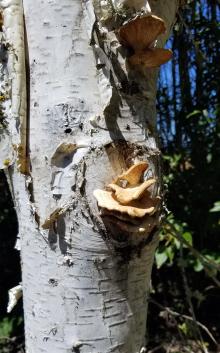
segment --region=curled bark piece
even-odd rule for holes
[[[136,66],[141,65],[142,67],[149,68],[154,68],[159,66],[165,63],[171,59],[172,55],[172,51],[168,49],[158,48],[149,48],[136,53],[130,57],[128,59],[128,63],[132,66]]]
[[[160,34],[164,33],[166,29],[164,21],[160,18],[156,16],[152,15],[138,16],[127,23],[121,27],[119,29],[117,33],[118,37],[120,43],[125,46],[132,47],[135,52],[142,50],[150,46],[157,38]]]
[[[120,180],[125,180],[132,186],[136,186],[140,181],[142,177],[144,171],[147,170],[148,166],[148,164],[145,160],[144,162],[139,162],[130,167],[129,169],[119,176],[118,177],[116,182]]]
[[[94,195],[97,200],[99,207],[105,208],[110,211],[117,211],[121,213],[127,214],[128,216],[133,217],[141,218],[148,214],[152,214],[153,213],[155,209],[153,200],[152,200],[148,198],[143,200],[143,198],[139,201],[133,201],[128,204],[130,205],[121,205],[118,201],[114,199],[113,194],[112,192],[98,189],[94,191]]]
[[[53,212],[50,215],[45,221],[42,225],[42,228],[45,229],[50,229],[51,225],[55,222],[56,222],[59,217],[63,214],[64,214],[66,210],[61,209],[63,208],[59,208],[57,209]]]
[[[7,308],[7,312],[10,313],[16,305],[18,301],[22,296],[22,287],[20,284],[12,288],[8,291],[9,299],[9,300]]]
[[[45,229],[50,229],[50,228],[54,222],[56,222],[60,216],[64,215],[70,208],[72,205],[72,200],[68,201],[70,202],[67,202],[60,207],[54,210],[44,222],[42,225],[42,228]]]
[[[141,198],[146,190],[152,185],[156,182],[156,180],[152,178],[143,182],[143,183],[135,187],[127,188],[123,188],[119,186],[116,184],[109,184],[108,187],[109,188],[113,191],[116,193],[114,194],[117,200],[118,201],[122,204],[126,204],[125,205],[134,200],[137,200]]]

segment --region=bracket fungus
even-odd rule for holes
[[[110,224],[110,228],[117,232],[132,234],[149,234],[155,225],[155,219],[154,215],[158,209],[160,198],[158,197],[152,197],[150,189],[156,182],[155,178],[144,180],[144,173],[148,167],[148,162],[139,162],[130,167],[129,169],[117,177],[113,182],[106,186],[106,190],[96,189],[93,193],[101,210],[101,215],[105,223],[106,219],[108,224]]]
[[[121,180],[125,180],[132,186],[133,186],[137,185],[140,181],[142,177],[143,172],[147,170],[148,166],[148,163],[146,162],[139,162],[130,167],[129,169],[122,174],[117,177],[116,183]]]
[[[156,180],[152,178],[143,182],[143,183],[135,187],[129,188],[124,188],[116,184],[109,184],[108,187],[109,188],[113,191],[115,192],[115,196],[117,200],[118,201],[122,204],[125,205],[131,202],[140,198],[148,188],[156,182]]]
[[[110,211],[116,211],[126,215],[130,217],[136,217],[141,218],[148,214],[154,213],[153,212],[155,208],[153,204],[154,203],[149,202],[149,199],[145,200],[145,202],[141,202],[142,198],[138,203],[138,200],[137,200],[130,202],[126,205],[120,203],[117,199],[116,195],[112,192],[98,189],[94,191],[94,195],[98,202],[99,207],[104,208],[105,208]]]
[[[130,47],[136,52],[144,49],[151,46],[160,34],[165,33],[166,29],[164,21],[160,18],[156,16],[152,15],[138,16],[128,22],[119,28],[117,33],[119,41],[122,45]]]
[[[172,51],[168,49],[158,48],[149,48],[137,53],[136,53],[130,57],[129,57],[128,61],[131,66],[135,66],[140,65],[146,68],[154,68],[159,66],[165,63],[171,59],[172,55]]]
[[[128,62],[131,67],[155,68],[159,66],[171,59],[172,55],[172,51],[167,49],[159,48],[153,48],[154,44],[159,35],[164,33],[166,31],[166,27],[163,19],[153,15],[141,15],[136,17],[120,27],[117,32],[118,39],[121,44],[128,47],[132,48],[135,53],[128,58]]]

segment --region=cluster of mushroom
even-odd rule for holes
[[[115,226],[123,232],[132,233],[145,234],[150,232],[155,224],[152,216],[157,210],[159,202],[159,197],[153,198],[151,197],[151,193],[149,189],[156,181],[156,179],[152,178],[144,180],[143,176],[148,167],[148,163],[144,161],[145,162],[139,162],[135,164],[122,174],[117,177],[117,179],[107,186],[105,190],[98,189],[94,191],[94,195],[101,210],[102,217],[107,217],[108,223],[110,222],[115,228]]]
[[[168,49],[158,48],[154,47],[155,42],[160,34],[163,34],[166,30],[165,24],[163,20],[157,16],[151,15],[139,15],[119,28],[116,33],[119,41],[122,45],[126,46],[133,49],[134,52],[135,53],[128,58],[128,62],[131,67],[153,68],[159,66],[171,59],[172,55],[172,51]]]

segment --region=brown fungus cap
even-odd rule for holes
[[[148,190],[151,186],[155,184],[156,180],[157,179],[151,178],[147,180],[143,180],[143,175],[149,164],[145,161],[141,161],[131,166],[129,169],[117,177],[116,180],[107,186],[108,190],[103,190],[97,189],[93,193],[101,210],[101,215],[107,219],[111,223],[113,223],[122,230],[133,232],[142,233],[150,229],[149,224],[149,218],[147,224],[143,223],[146,216],[152,216],[157,210],[160,203],[160,198],[156,197],[152,198],[150,190]]]
[[[128,63],[132,66],[141,66],[145,68],[154,68],[159,66],[165,63],[171,59],[172,55],[172,51],[168,49],[158,48],[154,48],[150,49],[151,48],[136,53],[130,57],[129,56]]]
[[[98,189],[93,192],[93,193],[98,203],[99,207],[104,208],[110,211],[116,211],[127,215],[132,218],[133,217],[141,218],[147,215],[147,214],[151,214],[154,213],[155,209],[155,204],[154,200],[153,200],[148,197],[144,197],[140,200],[133,201],[131,202],[127,205],[122,205],[115,199],[113,194],[112,192]]]
[[[115,197],[121,204],[125,204],[125,205],[133,201],[141,198],[148,188],[156,182],[156,180],[152,178],[145,181],[141,184],[135,187],[125,188],[123,188],[119,186],[116,184],[109,184],[108,187],[109,188],[113,191],[115,192]]]
[[[132,47],[135,52],[142,50],[149,47],[157,38],[160,34],[164,33],[166,29],[164,21],[160,18],[156,16],[152,15],[146,15],[144,16],[138,16],[119,28],[117,32],[118,39],[121,44],[125,46]]]
[[[144,161],[143,162],[139,162],[133,165],[126,171],[117,177],[116,183],[117,182],[121,180],[125,180],[132,186],[136,186],[140,181],[143,175],[143,173],[148,167],[148,163]]]

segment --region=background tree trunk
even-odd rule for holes
[[[149,161],[148,177],[153,176],[157,178],[156,186],[150,191],[153,197],[161,194],[160,154],[157,146],[155,129],[156,121],[155,104],[157,69],[149,69],[144,72],[128,70],[126,62],[127,49],[121,47],[113,31],[102,30],[99,20],[105,4],[93,2],[97,17],[96,21],[92,3],[66,0],[23,1],[26,38],[24,39],[22,6],[19,0],[1,0],[4,21],[1,53],[2,61],[2,89],[4,96],[2,107],[1,167],[5,169],[10,183],[18,216],[23,276],[24,309],[27,353],[54,352],[105,353],[109,352],[132,353],[144,352],[147,309],[147,302],[154,252],[158,242],[157,232],[160,222],[160,210],[155,214],[153,231],[138,237],[136,233],[119,234],[113,223],[109,228],[100,217],[93,191],[97,189],[102,189],[125,170],[138,161]],[[163,45],[175,20],[178,0],[156,1],[150,2],[153,13],[163,18],[169,31],[158,40],[157,46]],[[25,87],[29,90],[26,109]],[[27,55],[25,76],[24,49]],[[135,4],[140,8],[149,4]],[[119,24],[116,17],[115,28]]]

